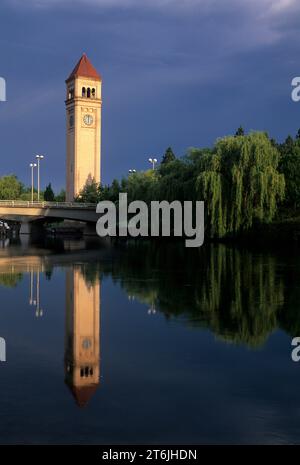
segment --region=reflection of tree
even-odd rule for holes
[[[230,248],[222,245],[210,249],[207,273],[204,279],[196,290],[198,308],[214,332],[226,339],[238,343],[242,342],[254,346],[263,343],[269,333],[276,327],[277,321],[276,315],[283,302],[284,288],[282,280],[276,279],[275,269],[276,261],[274,257],[269,255],[255,255],[247,251]]]
[[[300,314],[298,306],[300,299],[300,261],[295,253],[284,253],[282,260],[280,253],[254,253],[249,250],[221,244],[208,244],[198,249],[187,249],[179,242],[128,241],[128,243],[116,242],[110,250],[104,249],[100,254],[95,250],[73,256],[59,254],[51,266],[79,266],[89,288],[95,286],[106,275],[122,286],[130,298],[134,297],[147,305],[149,309],[154,309],[164,314],[168,318],[178,318],[192,327],[206,327],[212,330],[217,336],[230,342],[243,343],[253,347],[262,344],[270,333],[278,326],[294,336],[300,335]],[[28,264],[11,266],[10,259],[7,263],[3,261],[0,276],[0,285],[14,287],[22,280],[22,271],[28,272]],[[47,266],[41,268],[50,279],[51,269],[48,255]],[[31,295],[30,301],[36,302],[40,299]]]
[[[164,313],[167,318],[179,317],[192,326],[208,327],[216,334],[226,340],[237,343],[244,343],[250,346],[258,346],[264,342],[268,335],[278,324],[278,315],[282,308],[284,300],[284,284],[283,277],[276,274],[277,257],[271,254],[254,254],[247,250],[229,247],[221,244],[215,245],[208,245],[197,250],[187,249],[177,243],[159,246],[153,243],[144,242],[139,244],[133,243],[125,247],[119,246],[111,261],[102,262],[98,268],[94,264],[92,273],[87,264],[83,270],[88,279],[99,274],[110,274],[114,281],[118,281],[128,294],[147,304],[155,303],[156,309]]]
[[[1,286],[10,287],[16,287],[23,277],[23,274],[21,273],[9,272],[5,273],[0,273],[0,284]]]
[[[84,263],[80,265],[80,268],[85,280],[86,284],[91,287],[95,285],[99,280],[99,271],[100,271],[98,263]]]
[[[52,278],[53,273],[53,269],[50,268],[45,271],[45,276],[46,280],[50,281]]]
[[[299,307],[300,297],[300,262],[298,256],[300,250],[295,250],[295,253],[284,256],[284,266],[285,288],[285,294],[284,303],[278,316],[281,328],[287,331],[292,337],[300,335],[300,311]]]

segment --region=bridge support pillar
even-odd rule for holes
[[[36,221],[22,221],[20,230],[19,234],[22,235],[39,235],[43,234],[44,230],[43,225],[41,222]]]
[[[21,227],[19,233],[19,234],[26,235],[24,234],[28,235],[31,234],[31,223],[29,222],[23,222],[21,223]]]

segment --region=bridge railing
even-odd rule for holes
[[[65,208],[76,209],[89,209],[96,210],[96,204],[88,203],[66,202],[57,202],[35,201],[9,200],[0,200],[0,207],[11,207],[34,208],[62,208],[67,209]]]

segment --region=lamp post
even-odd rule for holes
[[[38,170],[38,202],[40,198],[40,161],[45,158],[44,157],[43,155],[36,155]]]
[[[155,163],[156,164],[158,160],[155,158],[149,158],[148,161],[152,164],[152,168],[154,171],[155,167]]]
[[[134,169],[129,169],[129,173],[132,174],[136,173],[136,170]]]
[[[43,311],[41,307],[40,306],[40,271],[37,271],[37,276],[36,293],[36,298],[37,296],[36,303],[36,317],[40,317],[43,316]]]
[[[30,163],[31,173],[31,201],[33,202],[34,186],[34,168],[38,165],[35,163]]]

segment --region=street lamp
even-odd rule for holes
[[[134,169],[129,169],[129,173],[132,174],[136,173],[136,170]]]
[[[31,173],[31,201],[33,202],[34,186],[34,168],[38,166],[37,165],[36,163],[30,163]]]
[[[36,317],[40,317],[43,316],[43,310],[40,306],[40,273],[38,270],[37,275],[36,292],[37,299],[36,302]]]
[[[156,313],[156,309],[154,304],[152,302],[151,307],[152,308],[149,308],[147,313],[149,314],[147,315],[155,315]]]
[[[153,158],[149,158],[148,161],[152,164],[152,168],[154,171],[155,167],[155,163],[156,164],[158,160],[155,158],[151,159]]]
[[[36,155],[38,170],[38,202],[40,198],[40,161],[45,158],[44,157],[43,155]]]

